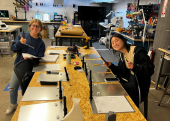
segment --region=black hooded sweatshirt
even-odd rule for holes
[[[154,71],[154,65],[150,60],[149,55],[148,57],[147,52],[143,47],[137,46],[136,46],[134,50],[134,54],[133,59],[134,68],[132,70],[134,73],[134,75],[138,85],[138,89],[140,97],[139,97],[141,102],[144,101],[144,100],[148,94],[151,81],[151,76],[153,75]],[[109,67],[116,76],[121,80],[120,83],[126,83],[122,80],[126,80],[130,79],[128,78],[130,74],[130,70],[126,67],[123,53],[120,53],[120,59],[118,65],[119,66],[116,66],[113,64],[109,66]]]

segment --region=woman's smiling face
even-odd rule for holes
[[[34,22],[30,27],[31,34],[34,35],[38,35],[38,34],[41,30],[42,29],[39,24],[38,22]]]
[[[124,43],[121,39],[117,37],[113,37],[111,40],[111,42],[113,49],[116,49],[114,50],[119,51],[123,49],[125,45],[124,44]]]

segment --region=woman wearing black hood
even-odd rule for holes
[[[153,75],[154,71],[154,66],[152,62],[151,62],[146,50],[142,47],[138,46],[131,46],[126,43],[126,39],[121,35],[120,34],[116,34],[112,36],[111,41],[112,46],[115,51],[119,51],[120,53],[120,59],[118,65],[119,66],[116,66],[110,62],[107,62],[107,64],[104,63],[105,66],[111,69],[114,74],[120,79],[120,82],[123,87],[134,102],[138,108],[139,106],[139,104],[146,98],[148,94],[151,81],[151,76]]]

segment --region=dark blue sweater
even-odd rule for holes
[[[14,65],[18,63],[19,62],[24,59],[22,55],[22,53],[28,53],[35,56],[42,57],[44,56],[45,49],[45,45],[42,39],[40,38],[38,38],[36,39],[31,36],[30,33],[25,33],[25,39],[28,41],[25,43],[34,47],[34,49],[28,46],[21,43],[20,40],[21,39],[20,34],[21,34],[23,33],[19,33],[19,34],[14,41],[11,47],[11,50],[15,52],[17,52],[17,55],[16,59],[14,63]]]

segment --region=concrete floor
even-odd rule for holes
[[[11,75],[12,75],[13,65],[15,58],[16,57],[12,57],[9,55],[4,55],[4,57],[1,57],[0,55],[0,97],[1,95],[0,104],[0,121],[10,121],[14,113],[13,113],[10,115],[6,115],[5,112],[7,108],[9,105],[9,92],[7,91],[3,91],[10,81]],[[156,90],[153,88],[154,86],[152,83],[151,88],[149,94],[149,101],[148,117],[148,121],[170,121],[170,103],[166,104],[161,104],[161,106],[158,106],[158,103],[153,101],[158,101],[160,100],[163,93],[163,90],[159,89],[160,90]],[[98,51],[107,61],[118,62],[118,58],[116,58],[113,54],[112,50],[100,50],[102,49],[106,49],[104,45],[100,45],[99,42],[94,42],[93,45]],[[51,41],[47,39],[44,39],[44,41],[46,45],[47,46],[51,44]],[[164,103],[170,100],[170,96],[166,96],[162,102]],[[18,102],[19,103],[22,97],[21,95],[21,91],[19,91]],[[139,108],[142,113],[143,113],[143,103],[142,103]],[[63,45],[67,46],[70,44],[68,43],[63,43]],[[80,43],[75,43],[78,45],[80,45]]]

